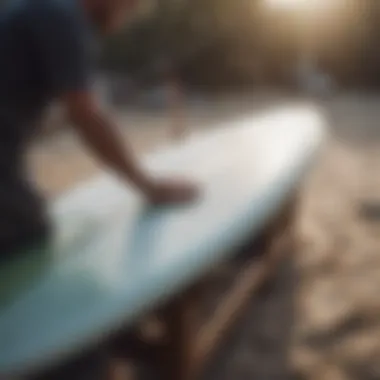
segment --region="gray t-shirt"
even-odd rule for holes
[[[45,107],[52,101],[67,92],[84,89],[90,84],[95,41],[93,32],[84,13],[79,0],[8,0],[8,5],[1,9],[0,18],[0,153],[0,180],[2,173],[12,173],[22,167],[22,157],[30,137],[34,134],[40,117]]]

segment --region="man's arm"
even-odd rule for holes
[[[29,34],[42,71],[45,77],[45,82],[53,96],[62,102],[77,131],[87,145],[98,158],[121,176],[140,189],[149,200],[160,203],[183,202],[191,200],[196,194],[195,188],[187,183],[166,181],[157,182],[144,173],[112,123],[103,112],[92,94],[91,87],[92,56],[91,51],[91,42],[88,38],[88,31],[77,11],[71,7],[73,3],[57,0],[39,0],[37,4],[30,2]]]
[[[44,73],[46,86],[54,97],[61,101],[77,132],[81,135],[82,139],[95,155],[113,170],[146,193],[151,183],[140,169],[131,152],[119,135],[117,129],[110,120],[103,112],[92,92],[92,85],[93,57],[91,44],[94,42],[91,35],[78,10],[72,5],[76,2],[64,2],[56,0],[40,0],[35,4],[30,4],[29,15],[29,32],[40,66],[40,70]]]
[[[62,99],[70,119],[73,123],[74,127],[84,142],[98,158],[102,162],[115,171],[118,175],[127,180],[144,192],[148,194],[152,182],[140,168],[138,163],[127,143],[117,128],[106,114],[101,110],[93,96],[90,92],[83,91],[65,94]]]
[[[198,196],[198,189],[192,184],[185,181],[159,180],[161,181],[154,180],[143,171],[140,167],[132,152],[129,148],[114,124],[103,113],[97,105],[90,93],[82,92],[66,94],[62,99],[66,107],[69,116],[73,123],[76,130],[86,144],[99,159],[102,162],[112,169],[121,177],[126,180],[140,190],[149,201],[156,204],[179,203],[185,203],[191,201]]]

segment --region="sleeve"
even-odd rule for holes
[[[89,48],[85,26],[79,16],[73,11],[64,7],[58,7],[55,0],[43,1],[44,6],[36,7],[31,11],[30,24],[30,32],[38,63],[49,88],[55,96],[60,96],[69,92],[87,89],[90,83],[90,76],[92,63]]]

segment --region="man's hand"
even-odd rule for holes
[[[189,182],[169,179],[170,180],[160,180],[152,181],[143,191],[147,199],[153,204],[158,205],[188,203],[193,201],[198,198],[199,194],[199,189],[193,184]]]

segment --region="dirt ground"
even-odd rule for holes
[[[380,222],[367,220],[360,212],[362,203],[380,201],[380,99],[373,96],[345,94],[323,102],[331,129],[331,135],[319,163],[305,185],[297,225],[298,248],[280,271],[273,286],[253,302],[245,319],[229,343],[223,358],[217,361],[208,378],[218,380],[284,380],[371,380],[380,379],[380,277]],[[37,181],[51,198],[69,188],[72,184],[93,174],[99,169],[87,153],[70,134],[64,133],[37,144],[31,155],[33,168]],[[171,124],[166,113],[148,116],[138,111],[117,116],[126,126],[125,130],[138,152],[148,151],[170,140]],[[187,113],[189,128],[211,127],[227,115],[239,114],[247,107],[258,111],[288,100],[282,96],[259,96],[252,99],[225,103],[219,101],[205,110]]]

